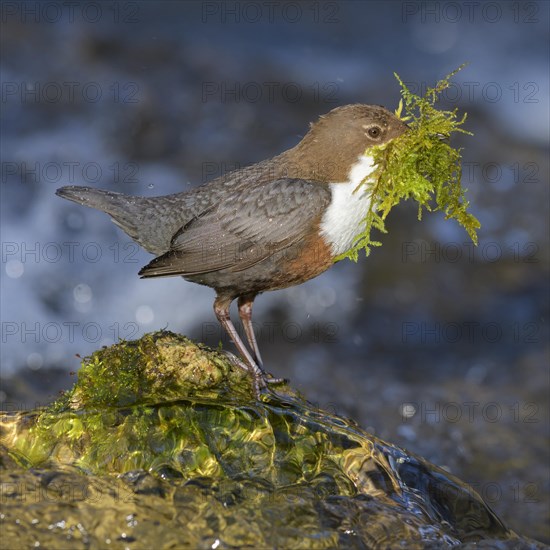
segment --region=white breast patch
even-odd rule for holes
[[[330,247],[334,256],[347,252],[354,244],[358,235],[364,230],[364,221],[367,215],[370,203],[370,198],[367,194],[366,185],[354,192],[362,181],[375,170],[372,157],[361,155],[351,169],[348,176],[348,181],[343,183],[331,183],[330,187],[332,195],[332,200],[322,218],[320,226],[321,234]]]

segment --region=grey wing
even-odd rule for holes
[[[310,232],[330,202],[332,194],[326,185],[306,180],[285,178],[272,181],[251,189],[232,194],[221,203],[211,208],[181,228],[173,237],[169,251],[155,259],[142,269],[139,274],[143,277],[198,274],[226,269],[233,271],[241,271],[301,240]]]

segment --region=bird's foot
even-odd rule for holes
[[[231,361],[231,363],[247,371],[251,375],[253,383],[254,391],[256,398],[259,399],[262,390],[266,389],[270,385],[274,385],[288,383],[288,380],[284,378],[275,378],[270,374],[265,372],[260,366],[255,363],[253,365],[249,365],[241,359],[229,351],[223,351],[224,355]]]

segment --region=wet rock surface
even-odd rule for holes
[[[267,392],[256,402],[247,374],[220,354],[172,333],[162,332],[100,350],[84,360],[76,385],[47,409],[2,415],[3,543],[13,547],[34,546],[64,548],[124,547],[254,548],[272,547],[291,548],[387,548],[405,544],[409,549],[485,543],[497,548],[543,548],[535,542],[519,538],[503,524],[472,488],[435,466],[364,431],[353,422],[313,406],[286,385]]]

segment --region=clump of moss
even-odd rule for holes
[[[76,385],[53,405],[57,411],[85,408],[90,409],[110,407],[124,407],[137,404],[163,402],[192,396],[209,398],[220,395],[220,388],[226,387],[234,393],[249,395],[251,385],[245,370],[232,367],[227,357],[192,341],[185,337],[165,330],[144,335],[141,339],[133,341],[122,341],[110,347],[104,347],[83,360]]]
[[[370,208],[366,218],[364,231],[358,236],[354,247],[339,258],[348,257],[356,261],[360,250],[364,249],[368,256],[371,246],[381,246],[380,242],[371,239],[371,231],[374,228],[386,234],[385,220],[391,209],[403,200],[412,199],[418,203],[418,219],[422,219],[422,211],[443,211],[447,219],[456,219],[464,228],[477,246],[477,230],[480,226],[479,221],[467,211],[469,204],[465,197],[465,190],[461,185],[461,149],[452,148],[448,140],[454,132],[473,135],[462,128],[468,115],[459,116],[456,108],[452,111],[439,110],[434,106],[441,92],[449,87],[450,79],[464,66],[464,64],[437,83],[433,88],[428,88],[424,96],[420,97],[411,92],[398,75],[394,73],[401,87],[402,99],[395,114],[409,125],[410,130],[386,145],[369,149],[368,154],[373,156],[376,170],[362,182],[358,189],[365,185],[371,196]]]
[[[245,441],[255,429],[255,422],[244,413],[238,420],[233,407],[252,407],[257,401],[249,374],[221,353],[194,342],[183,336],[166,331],[145,334],[140,340],[122,342],[98,350],[83,360],[76,384],[53,404],[43,410],[27,413],[4,423],[0,436],[0,443],[5,444],[21,464],[34,466],[55,462],[74,465],[88,472],[128,471],[137,467],[157,471],[197,472],[210,475],[219,467],[204,442],[210,421],[214,421],[235,432],[226,439],[234,438],[237,430]],[[277,391],[293,393],[288,386],[281,385]],[[235,441],[236,449],[244,442]]]

